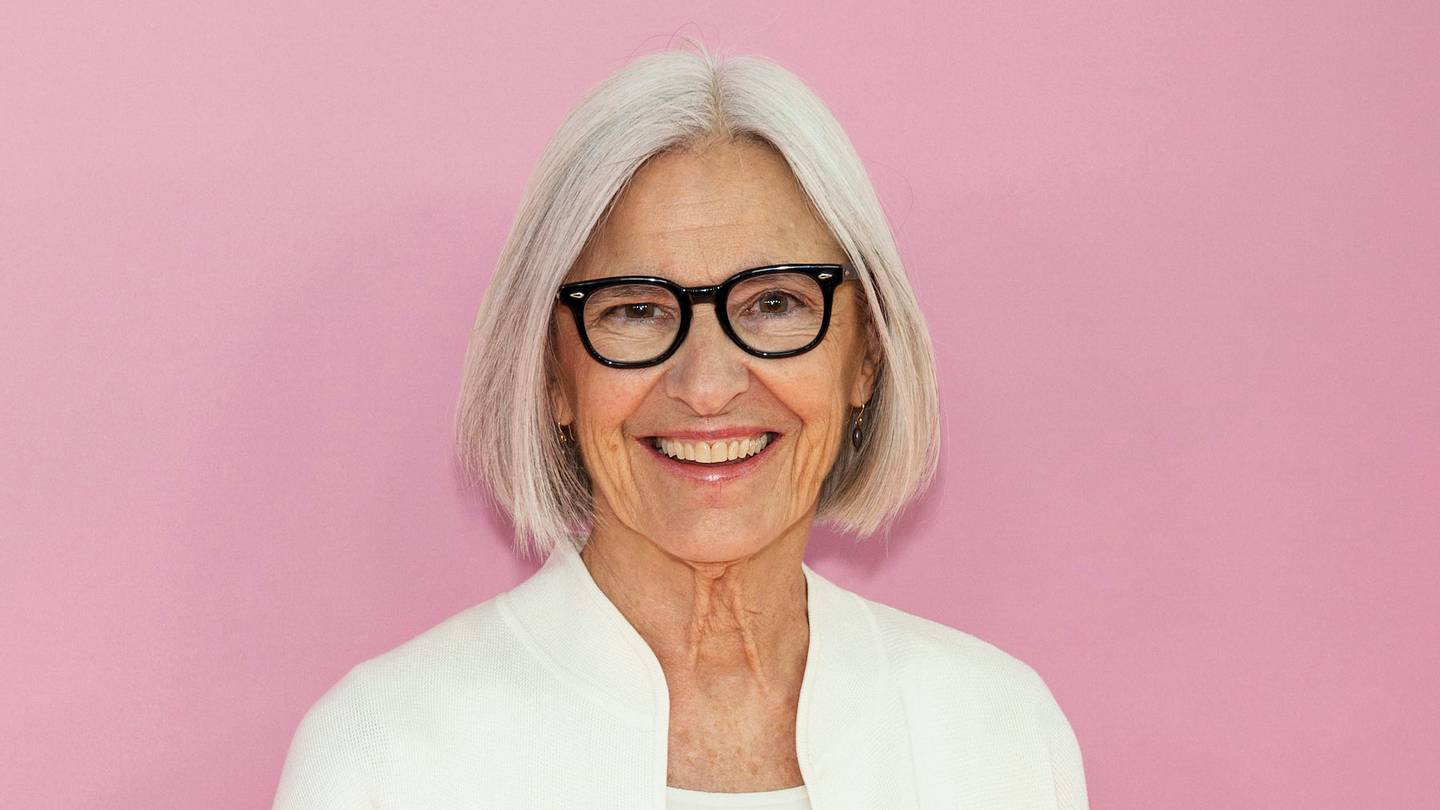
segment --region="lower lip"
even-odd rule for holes
[[[773,447],[784,437],[775,434],[760,452],[741,460],[717,464],[704,464],[675,460],[654,447],[651,439],[639,439],[640,442],[666,470],[678,476],[705,483],[724,483],[750,474],[767,460]]]

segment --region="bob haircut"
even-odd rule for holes
[[[456,417],[458,452],[470,484],[481,478],[515,525],[517,551],[543,559],[562,539],[582,548],[592,523],[592,492],[581,458],[559,441],[549,392],[557,377],[551,325],[556,291],[634,173],[652,156],[718,140],[749,139],[769,145],[784,157],[810,204],[848,256],[868,303],[868,330],[880,364],[874,392],[866,409],[866,438],[858,453],[846,439],[822,486],[815,520],[843,532],[867,535],[888,524],[932,480],[937,462],[939,427],[937,389],[931,342],[878,198],[850,140],[819,98],[793,74],[762,56],[715,58],[701,45],[696,52],[673,50],[638,57],[595,86],[566,116],[545,149],[529,182],[470,335]]]

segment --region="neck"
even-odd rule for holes
[[[610,523],[599,522],[580,555],[596,584],[649,645],[659,661],[672,689],[700,688],[717,680],[742,681],[746,689],[764,695],[796,688],[803,672],[808,644],[807,586],[801,566],[810,519],[796,524],[750,556],[721,562],[693,561],[674,556],[648,538]]]

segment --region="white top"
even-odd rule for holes
[[[705,810],[709,808],[747,808],[751,810],[811,810],[805,785],[768,791],[733,793],[723,793],[695,791],[667,786],[667,810]]]
[[[650,647],[596,585],[574,546],[562,542],[532,576],[508,591],[468,608],[383,654],[357,664],[315,701],[298,724],[283,766],[274,803],[276,810],[473,810],[477,808],[634,808],[665,810],[672,794],[667,788],[669,696],[663,670]],[[858,596],[803,565],[810,636],[795,722],[795,751],[806,795],[814,810],[952,808],[972,810],[1088,810],[1081,756],[1075,735],[1044,681],[1031,667],[975,636]]]

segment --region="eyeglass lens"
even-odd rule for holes
[[[802,348],[817,338],[824,316],[825,301],[821,286],[811,277],[800,273],[774,273],[745,278],[731,288],[726,299],[726,314],[734,334],[749,348],[763,352],[784,352]],[[583,320],[589,341],[597,353],[614,362],[642,362],[660,356],[670,349],[681,326],[680,305],[673,291],[663,286],[643,282],[606,287],[591,294],[584,305]]]

